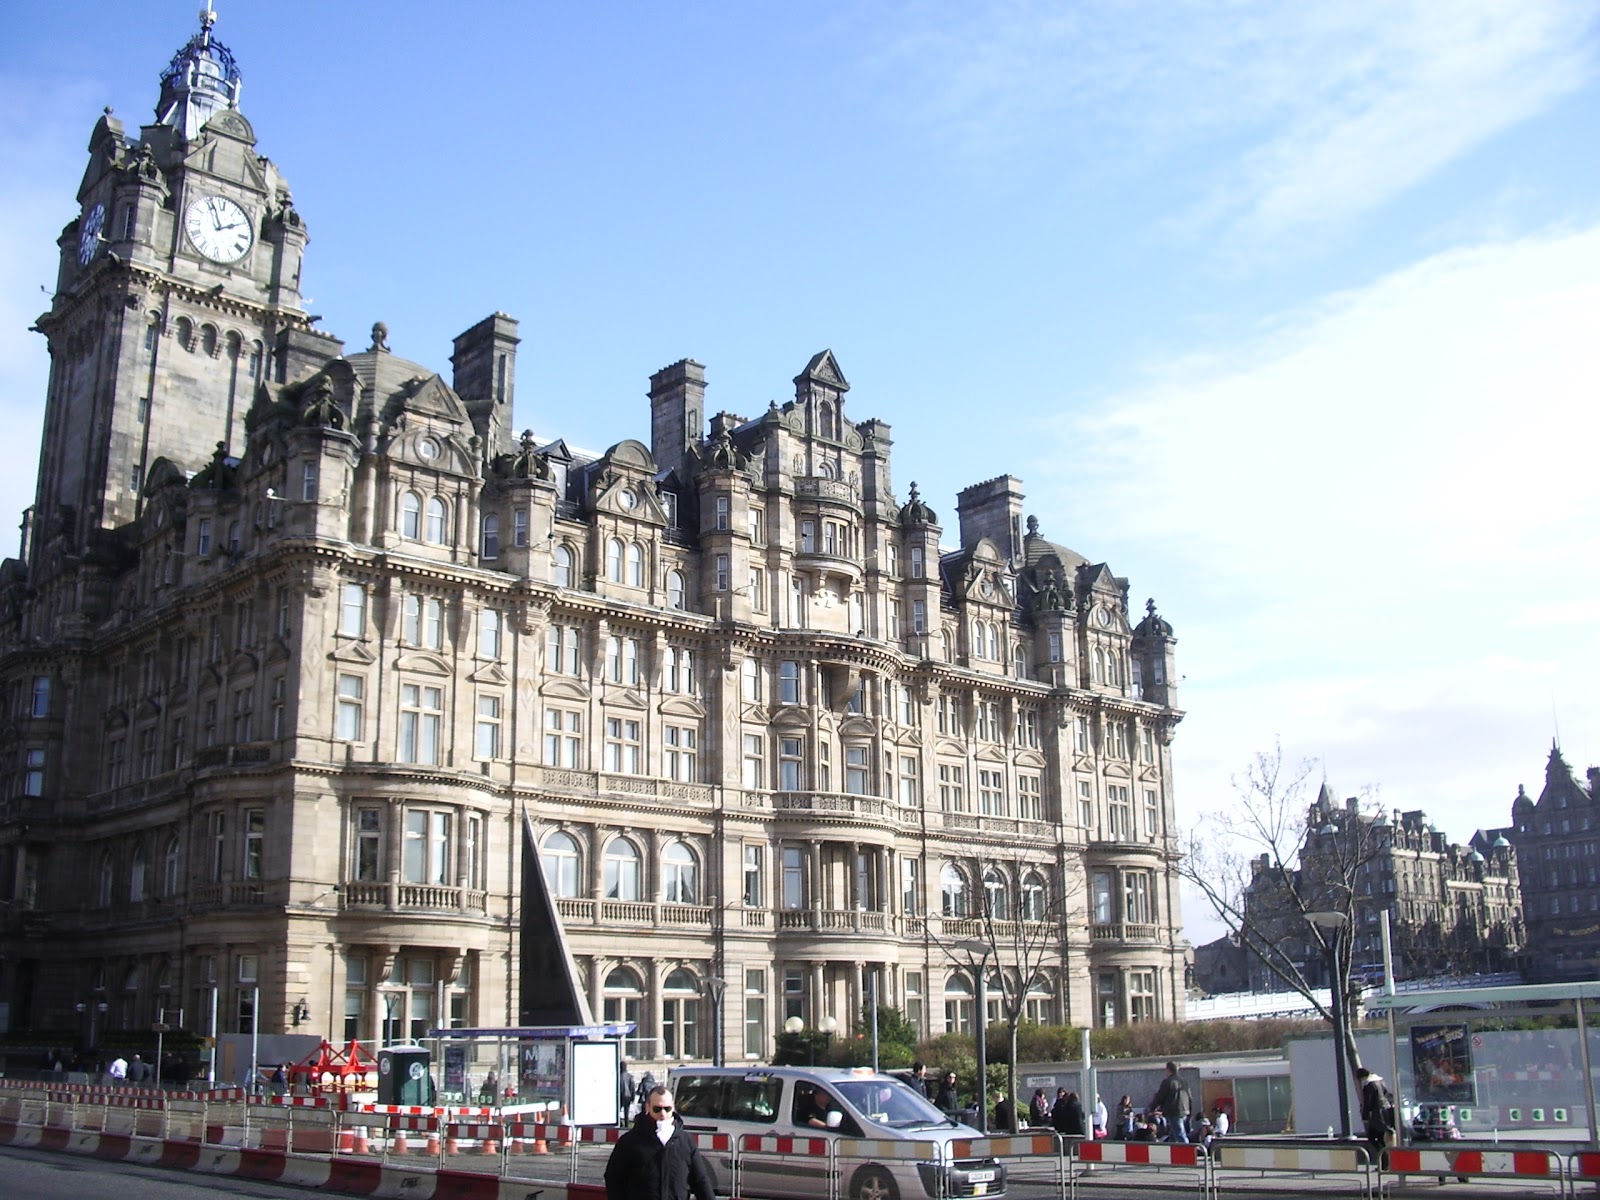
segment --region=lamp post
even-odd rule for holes
[[[819,1028],[825,1039],[825,1057],[831,1049],[831,1043],[839,1025],[837,1019],[831,1015],[826,1015],[819,1021]]]
[[[1349,924],[1348,914],[1336,911],[1318,911],[1306,913],[1306,919],[1319,931],[1328,965],[1330,997],[1333,1003],[1334,1069],[1336,1073],[1341,1138],[1351,1138],[1351,1127],[1346,1058],[1346,1011],[1347,981],[1342,966],[1342,951]]]
[[[975,1009],[973,1023],[975,1035],[975,1050],[977,1066],[977,1115],[975,1123],[980,1132],[988,1132],[987,1088],[987,997],[986,990],[987,962],[992,949],[988,942],[976,940],[958,942],[956,947],[974,958],[975,987],[974,991]]]
[[[97,1012],[102,1018],[108,1012],[108,1004],[103,1000],[80,1002],[74,1006],[79,1015],[88,1014],[88,1036],[87,1049],[91,1051],[96,1047],[95,1020]],[[101,990],[96,988],[97,993]]]
[[[802,1018],[798,1016],[791,1016],[785,1020],[783,1027],[784,1032],[792,1036],[798,1036],[805,1031],[805,1024]],[[814,1044],[807,1038],[808,1054],[810,1065],[814,1065]]]
[[[712,1004],[713,1026],[713,1062],[716,1067],[724,1066],[724,1036],[722,1002],[727,983],[724,978],[715,976],[706,978],[705,985]]]

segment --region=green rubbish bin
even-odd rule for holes
[[[429,1070],[430,1062],[429,1052],[418,1047],[381,1048],[378,1053],[378,1103],[405,1106],[428,1106],[435,1102],[435,1089]]]

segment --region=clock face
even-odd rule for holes
[[[193,201],[185,211],[184,227],[190,241],[203,256],[220,263],[237,262],[251,247],[253,240],[250,218],[241,206],[225,196],[208,195]]]
[[[78,254],[80,265],[86,266],[94,257],[98,250],[105,219],[105,210],[102,204],[97,203],[85,213],[81,225],[79,250]]]
[[[419,456],[425,460],[432,460],[438,457],[439,451],[438,443],[430,438],[423,438],[418,442],[417,449]]]

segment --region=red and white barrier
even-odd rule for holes
[[[1466,1149],[1453,1147],[1390,1149],[1384,1153],[1384,1168],[1386,1172],[1399,1175],[1418,1174],[1442,1176],[1496,1178],[1560,1179],[1564,1175],[1560,1153],[1551,1151]]]

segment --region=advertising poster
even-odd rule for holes
[[[1468,1025],[1462,1023],[1422,1026],[1414,1026],[1411,1031],[1412,1060],[1417,1099],[1422,1102],[1461,1104],[1476,1104],[1475,1087]]]
[[[443,1051],[444,1061],[444,1091],[460,1094],[464,1094],[466,1085],[466,1046],[462,1044],[446,1044]]]

